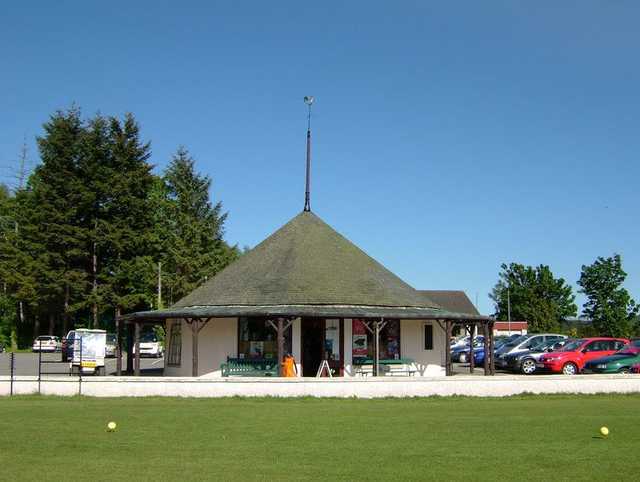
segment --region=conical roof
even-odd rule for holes
[[[336,305],[366,306],[373,307],[399,307],[440,308],[360,249],[311,212],[303,211],[262,242],[170,308],[170,310],[192,307],[219,306]]]

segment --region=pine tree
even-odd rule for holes
[[[222,202],[212,203],[209,196],[212,183],[211,178],[196,172],[194,162],[186,148],[180,147],[174,156],[163,177],[164,186],[156,186],[156,208],[159,215],[156,220],[156,232],[161,251],[160,259],[165,274],[164,285],[169,294],[169,302],[176,301],[213,276],[238,256],[237,247],[230,247],[223,239],[225,222],[227,214],[222,211]]]

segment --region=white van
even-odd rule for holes
[[[106,330],[93,329],[76,329],[73,344],[73,352],[70,365],[72,373],[105,375]]]

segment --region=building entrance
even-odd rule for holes
[[[341,376],[343,372],[342,339],[343,327],[340,319],[302,318],[301,323],[302,372],[303,377],[315,377],[322,360],[326,359],[333,372],[333,376]]]

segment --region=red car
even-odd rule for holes
[[[630,342],[628,339],[620,338],[609,338],[601,337],[599,338],[586,338],[573,340],[569,342],[561,349],[557,351],[542,355],[538,363],[538,367],[554,373],[562,373],[568,375],[574,375],[582,371],[586,362],[595,359],[611,355]]]
[[[632,373],[640,374],[640,363],[633,365],[630,370],[631,374]]]

